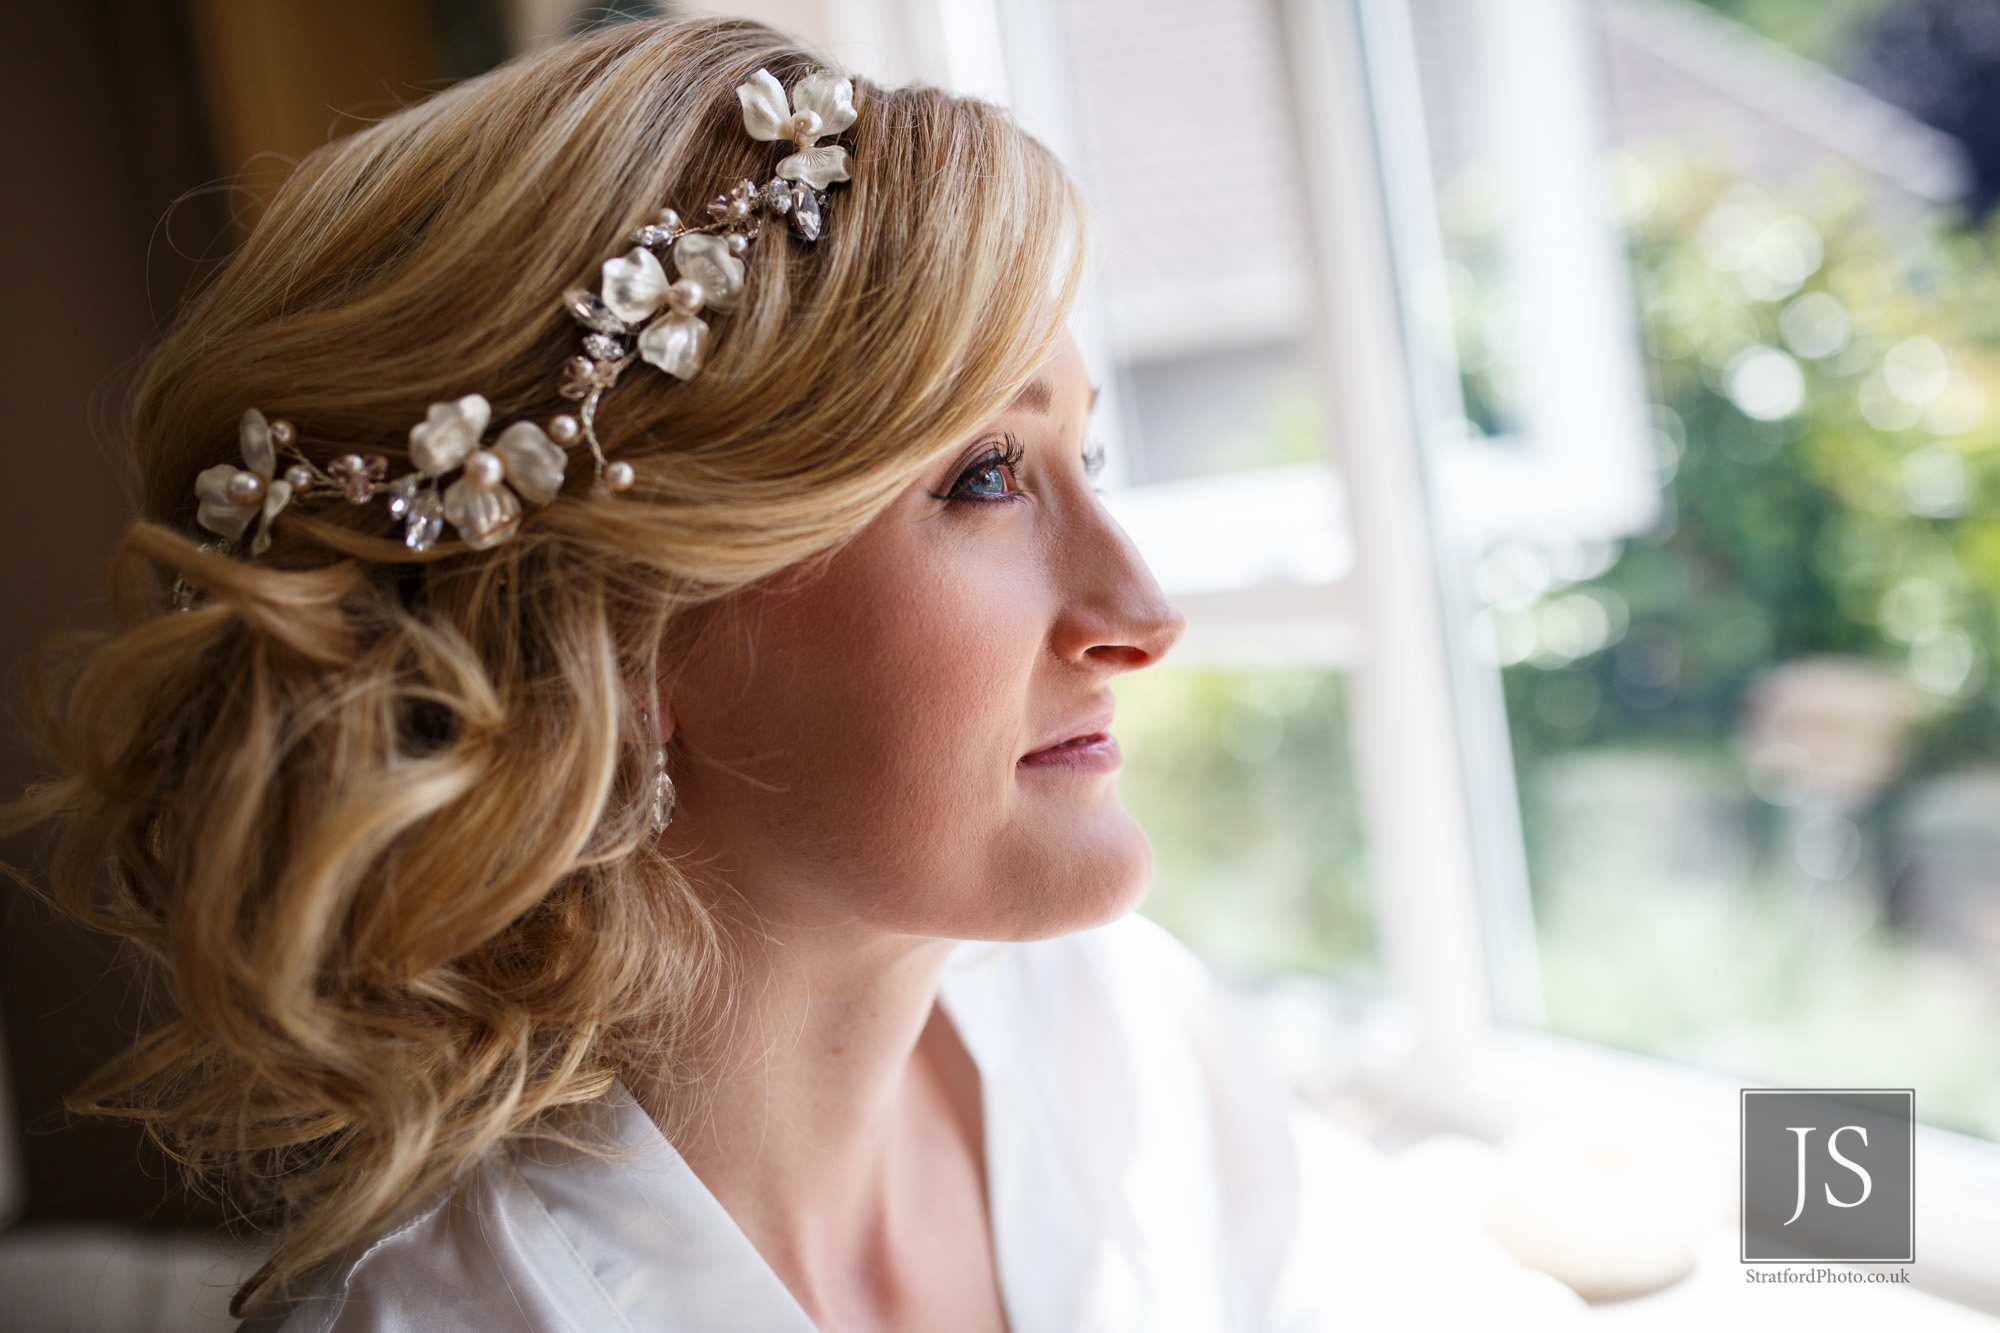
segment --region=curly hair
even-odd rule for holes
[[[505,65],[311,154],[278,193],[237,256],[190,304],[152,357],[129,422],[142,508],[112,562],[117,630],[49,652],[32,693],[55,774],[0,813],[0,829],[56,824],[46,892],[63,910],[134,945],[157,983],[159,1022],[76,1095],[79,1108],[140,1120],[195,1176],[275,1219],[276,1250],[235,1297],[239,1313],[392,1222],[477,1154],[605,1091],[628,1061],[666,1070],[728,1000],[721,908],[651,844],[640,708],[720,598],[830,552],[882,510],[930,458],[1001,407],[1056,345],[1079,279],[1082,219],[1074,188],[1053,158],[994,107],[927,89],[856,84],[855,179],[833,198],[826,237],[810,248],[767,226],[746,257],[752,280],[697,379],[629,374],[597,419],[608,453],[636,465],[638,486],[606,499],[573,467],[567,492],[494,549],[406,551],[380,511],[308,496],[277,523],[275,546],[253,563],[204,547],[193,534],[195,474],[235,455],[235,421],[248,405],[291,420],[315,463],[357,450],[400,457],[427,403],[480,391],[502,419],[560,411],[556,380],[574,333],[558,299],[665,202],[694,207],[769,155],[742,133],[734,87],[761,66],[787,83],[824,62],[762,25],[707,19],[623,25]],[[192,610],[168,609],[175,580],[198,592]]]

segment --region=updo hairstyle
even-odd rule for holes
[[[734,88],[761,67],[787,85],[826,62],[752,22],[632,22],[520,59],[322,148],[301,162],[229,265],[192,301],[150,361],[129,424],[142,510],[113,559],[116,632],[47,655],[35,707],[57,777],[0,813],[0,832],[54,821],[49,894],[70,915],[130,942],[154,984],[158,1023],[78,1094],[79,1107],[138,1120],[201,1181],[220,1186],[278,1234],[275,1252],[236,1297],[240,1309],[387,1225],[483,1149],[546,1124],[551,1110],[604,1095],[624,1062],[645,1058],[665,1070],[728,1001],[721,912],[648,836],[650,746],[637,715],[718,599],[826,556],[878,514],[930,458],[999,410],[1055,347],[1078,280],[1081,210],[1061,167],[998,108],[928,89],[855,84],[854,181],[831,192],[824,237],[810,246],[767,224],[747,255],[748,289],[716,326],[708,366],[688,383],[636,366],[605,399],[597,424],[608,454],[637,470],[632,491],[600,497],[579,450],[562,495],[494,549],[405,550],[382,510],[315,493],[292,504],[263,557],[213,551],[194,524],[196,473],[237,458],[236,423],[247,406],[293,422],[312,461],[377,452],[405,472],[409,429],[432,403],[480,392],[500,421],[569,411],[556,386],[577,332],[559,303],[665,204],[692,216],[738,178],[767,176],[773,149],[746,136]],[[192,609],[170,609],[176,579],[195,592]]]

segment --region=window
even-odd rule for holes
[[[1736,1087],[1747,1081],[1916,1086],[1924,1282],[1992,1304],[2000,1232],[2000,841],[2000,563],[1985,514],[2000,434],[2000,251],[1948,226],[1965,163],[1950,142],[1845,81],[1687,0],[934,0],[913,6],[842,5],[833,47],[863,67],[999,95],[1077,171],[1099,217],[1102,265],[1079,326],[1101,383],[1110,502],[1191,619],[1178,667],[1133,678],[1120,692],[1129,802],[1154,831],[1161,865],[1152,911],[1231,975],[1312,974],[1355,1087],[1408,1120],[1493,1135],[1552,1116],[1668,1119],[1733,1164]]]
[[[1991,1138],[2000,1128],[2000,961],[1983,933],[2000,906],[1978,848],[2000,830],[1988,791],[1983,647],[1992,638],[1971,544],[1985,355],[1963,317],[1992,260],[1948,257],[1931,196],[1952,190],[1956,144],[1754,36],[1691,7],[1608,3],[1569,27],[1572,46],[1590,38],[1607,98],[1555,95],[1537,5],[1480,26],[1487,5],[1424,0],[1410,8],[1439,224],[1411,285],[1428,352],[1453,371],[1464,416],[1437,455],[1446,556],[1463,564],[1460,647],[1499,672],[1532,897],[1537,995],[1517,1016],[1575,1036],[1782,1084],[1913,1086],[1929,1122]],[[1454,471],[1516,465],[1524,452],[1557,500],[1452,508]],[[1541,407],[1572,375],[1634,396],[1564,420]],[[1580,360],[1584,305],[1631,323],[1592,331],[1625,365]],[[1561,477],[1591,449],[1624,475],[1589,494]],[[1597,143],[1563,144],[1555,125],[1596,128]],[[1874,143],[1840,133],[1863,114],[1878,122]],[[1615,276],[1603,264],[1615,226],[1627,253]]]
[[[2000,895],[1985,847],[2000,831],[1987,651],[1995,632],[1980,497],[1995,360],[1983,317],[1997,252],[1943,206],[1970,185],[1958,146],[1847,82],[1693,3],[1365,0],[1356,7],[1378,138],[1430,519],[1490,990],[1489,1070],[1521,1091],[1535,1060],[1496,1057],[1511,1029],[1591,1042],[1568,1049],[1603,1089],[1619,1080],[1600,1047],[1657,1058],[1647,1076],[1817,1086],[1914,1086],[1928,1149],[1934,1273],[1990,1284],[1971,1238],[1994,1236],[1994,1151],[1957,1136],[2000,1138],[2000,957],[1989,942]]]
[[[1065,0],[1056,10],[1075,90],[1075,166],[1093,202],[1100,267],[1097,296],[1105,371],[1115,384],[1104,411],[1120,465],[1110,504],[1189,619],[1189,636],[1165,668],[1120,682],[1120,734],[1130,756],[1122,794],[1155,840],[1157,872],[1146,910],[1236,977],[1308,972],[1365,991],[1379,980],[1350,747],[1348,677],[1358,645],[1348,598],[1354,567],[1344,491],[1332,457],[1330,421],[1311,361],[1319,310],[1301,149],[1279,13],[1261,0]]]

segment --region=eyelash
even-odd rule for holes
[[[1009,474],[1010,483],[1014,482],[1013,474],[1024,458],[1025,452],[1015,436],[1003,436],[1003,444],[990,449],[961,472],[945,493],[935,498],[986,503],[1018,498],[1019,492],[1011,490],[1003,495],[973,495],[969,489],[972,479],[997,468],[1005,468]],[[1086,477],[1094,479],[1103,471],[1105,464],[1105,450],[1101,440],[1091,439],[1080,456]]]
[[[1019,497],[1014,474],[1026,453],[1014,436],[1007,435],[1001,444],[993,447],[963,470],[940,499],[982,503],[1010,501]],[[971,492],[970,485],[974,479],[997,469],[1006,469],[1010,490],[1002,495],[979,495]]]

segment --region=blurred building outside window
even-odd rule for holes
[[[1288,974],[1332,979],[1356,994],[1380,990],[1358,802],[1348,742],[1349,674],[1360,652],[1352,588],[1355,557],[1325,402],[1309,360],[1318,302],[1302,153],[1279,12],[1263,0],[1063,0],[1055,6],[1075,88],[1077,171],[1093,204],[1104,346],[1117,382],[1123,481],[1108,500],[1168,591],[1189,612],[1189,635],[1165,668],[1121,681],[1119,732],[1130,756],[1122,794],[1156,841],[1156,881],[1145,910],[1241,980]],[[1176,99],[1156,95],[1163,86],[1200,90]]]

